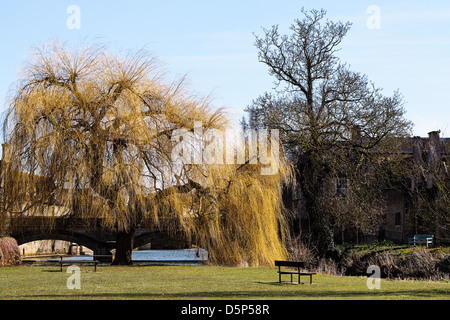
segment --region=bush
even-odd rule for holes
[[[311,271],[324,274],[328,274],[332,275],[340,273],[337,261],[341,260],[335,258],[341,255],[336,253],[327,255],[322,257],[315,255],[313,251],[308,246],[304,244],[300,237],[295,238],[291,239],[287,242],[287,248],[289,259],[299,261],[305,262],[305,268]]]
[[[361,276],[367,275],[366,271],[368,266],[373,265],[380,267],[382,278],[393,279],[439,280],[450,277],[450,269],[449,265],[450,259],[450,255],[442,252],[438,254],[427,248],[416,248],[400,252],[395,250],[371,251],[364,254],[353,253],[348,255],[343,263],[344,275]]]
[[[14,239],[10,237],[2,237],[4,238],[0,238],[0,266],[13,265],[17,265],[21,263],[21,257],[19,247],[15,239]]]
[[[287,243],[287,249],[290,259],[298,261],[302,261],[305,262],[306,266],[307,266],[311,265],[315,263],[316,258],[313,252],[309,249],[307,245],[306,245],[301,241],[300,237],[295,237],[297,238],[290,239]]]
[[[410,248],[403,246],[384,243],[378,244],[362,245],[341,251],[336,251],[335,254],[321,257],[314,255],[312,251],[298,239],[294,239],[288,243],[288,249],[291,259],[296,260],[305,261],[307,269],[320,273],[351,276],[368,276],[367,272],[367,268],[372,265],[377,265],[380,269],[382,278],[391,279],[402,279],[433,280],[450,279],[450,250],[445,248],[426,248],[422,247]]]

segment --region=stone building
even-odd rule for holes
[[[417,199],[414,198],[414,191],[426,193],[434,187],[433,177],[428,173],[434,170],[441,170],[450,180],[450,138],[440,138],[440,131],[432,131],[426,138],[420,137],[409,138],[401,152],[404,161],[413,173],[401,181],[393,181],[391,188],[383,190],[385,206],[381,213],[381,220],[378,224],[378,230],[371,234],[360,234],[353,229],[341,235],[341,230],[335,230],[335,240],[339,242],[343,241],[347,242],[378,241],[388,240],[400,243],[407,243],[409,238],[416,234],[428,233],[429,229],[423,222],[418,212]],[[305,200],[300,189],[295,187],[293,192],[287,192],[284,197],[284,202],[287,208],[291,212],[293,217],[291,230],[296,234],[300,233],[303,228],[307,227],[309,218],[304,204]],[[352,182],[344,178],[340,178],[329,182],[329,188],[334,188],[336,196],[348,194]],[[437,242],[441,241],[439,235],[435,234]]]
[[[427,229],[418,213],[417,201],[414,197],[413,190],[427,194],[434,186],[433,176],[429,173],[434,170],[438,170],[448,178],[450,177],[447,167],[450,162],[450,138],[440,138],[440,131],[432,131],[427,138],[413,137],[409,148],[403,151],[408,163],[415,168],[417,174],[409,178],[397,187],[385,191],[386,195],[387,205],[383,214],[383,223],[380,229],[379,238],[404,243],[415,234],[428,233]],[[437,241],[440,240],[438,235]]]

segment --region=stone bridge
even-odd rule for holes
[[[101,228],[99,223],[94,222],[79,218],[55,218],[51,223],[50,218],[42,217],[23,217],[22,219],[14,222],[9,231],[10,236],[16,239],[19,245],[32,241],[43,240],[62,240],[76,243],[92,250],[95,255],[110,256],[112,257],[111,250],[115,249],[116,241],[116,234],[108,231]],[[134,248],[142,246],[151,242],[153,248],[187,248],[190,244],[184,236],[180,233],[173,234],[161,228],[142,228],[135,231]],[[112,258],[105,257],[104,261]]]

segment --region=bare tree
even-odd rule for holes
[[[201,131],[226,128],[228,123],[223,110],[213,110],[208,99],[197,97],[187,90],[184,79],[166,85],[154,59],[143,51],[123,57],[111,54],[102,46],[91,45],[77,50],[71,50],[56,42],[35,51],[31,61],[25,68],[23,78],[12,92],[9,109],[3,127],[8,148],[3,156],[2,171],[3,186],[1,220],[3,225],[12,220],[23,216],[44,215],[54,218],[62,215],[83,218],[117,234],[115,264],[130,264],[135,230],[143,225],[162,226],[169,230],[181,230],[199,245],[209,250],[212,262],[270,264],[274,257],[283,257],[284,251],[277,227],[283,223],[279,198],[281,182],[289,176],[289,166],[282,163],[279,174],[268,177],[261,176],[256,169],[262,164],[211,165],[174,162],[171,155],[177,141],[174,137],[176,130],[195,131],[195,123],[201,123]]]
[[[402,97],[397,91],[392,97],[383,96],[380,89],[376,88],[364,75],[351,71],[346,64],[341,63],[336,53],[352,24],[325,20],[325,10],[302,11],[305,18],[294,21],[290,28],[291,35],[281,35],[277,26],[265,30],[262,37],[256,36],[255,44],[259,51],[259,60],[268,66],[269,72],[276,80],[277,91],[273,93],[265,93],[255,100],[246,110],[249,114],[249,126],[255,128],[267,127],[279,129],[282,141],[288,155],[296,166],[299,185],[304,196],[306,209],[311,221],[310,233],[318,250],[324,252],[333,248],[333,208],[323,186],[332,178],[357,178],[349,182],[355,187],[359,184],[359,188],[367,184],[369,173],[362,169],[375,163],[383,156],[395,149],[396,141],[409,133],[410,123],[403,118],[404,111]]]

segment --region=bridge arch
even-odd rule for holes
[[[190,242],[180,233],[174,234],[170,234],[166,231],[155,230],[151,231],[143,230],[136,232],[133,245],[134,249],[135,249],[149,243],[153,244],[152,245],[152,249],[182,249],[190,247]]]
[[[76,243],[92,250],[95,255],[111,255],[111,250],[115,248],[115,236],[111,234],[108,237],[104,234],[100,234],[95,232],[91,233],[82,230],[78,231],[61,229],[51,232],[44,232],[41,230],[28,230],[25,232],[17,232],[10,235],[17,240],[18,245],[41,240],[61,240]],[[135,235],[133,245],[133,249],[135,249],[149,243],[152,243],[152,249],[183,249],[188,248],[192,245],[181,233],[177,234],[170,234],[166,231],[156,230],[138,230]]]
[[[10,235],[16,240],[19,245],[35,241],[44,240],[61,240],[76,243],[92,250],[96,254],[109,254],[109,252],[105,252],[104,244],[99,243],[96,239],[89,236],[80,232],[74,232],[61,230],[56,233],[32,232],[14,234]]]

